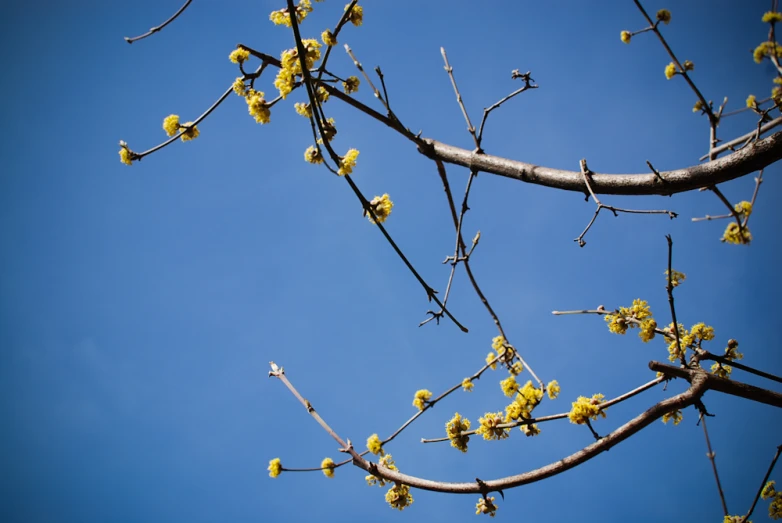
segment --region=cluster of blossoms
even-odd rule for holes
[[[120,148],[119,152],[121,163],[128,165],[132,165],[132,161],[136,158],[136,153],[130,150],[126,142],[122,141],[119,142]]]
[[[342,83],[343,89],[346,94],[351,94],[358,91],[360,83],[360,80],[355,76],[350,76]]]
[[[509,429],[500,427],[498,426],[504,423],[504,418],[501,412],[492,413],[488,411],[484,416],[479,418],[480,427],[476,431],[477,434],[481,434],[485,440],[490,440],[494,439],[499,440],[507,438],[509,435]]]
[[[738,341],[734,339],[730,339],[728,342],[723,356],[726,360],[731,361],[739,360],[743,358],[743,354],[738,351]],[[711,367],[711,372],[719,377],[725,378],[729,378],[733,368],[729,365],[719,362],[715,362]]]
[[[671,14],[669,10],[665,9],[660,9],[656,14],[657,23],[656,21],[655,26],[662,22],[665,24],[669,24],[671,20]],[[630,44],[632,37],[637,33],[632,33],[628,31],[621,31],[620,36],[621,41],[626,44]],[[647,31],[645,29],[639,32]]]
[[[667,279],[670,276],[670,282],[673,287],[679,286],[686,278],[685,274],[675,270],[671,270],[670,275],[667,269],[664,273]]]
[[[515,351],[512,346],[508,344],[503,336],[498,336],[492,339],[492,349],[496,352],[489,352],[486,358],[486,363],[491,365],[492,370],[495,370],[497,362],[508,364],[515,357]],[[519,370],[517,374],[521,372],[522,368],[518,367]]]
[[[647,342],[654,338],[657,324],[653,318],[648,304],[645,300],[635,299],[631,307],[621,307],[612,314],[606,314],[604,318],[608,325],[609,331],[613,333],[622,335],[626,334],[628,327],[633,328],[640,327],[639,336],[643,341]],[[684,280],[683,276],[680,280]]]
[[[429,390],[421,389],[416,392],[414,397],[413,404],[415,407],[421,411],[423,411],[432,394]]]
[[[280,458],[275,458],[269,461],[269,465],[267,469],[270,477],[275,478],[279,476],[282,471],[282,467]]]
[[[265,98],[265,93],[254,89],[246,85],[243,77],[237,77],[232,86],[233,91],[239,96],[245,99],[248,109],[249,114],[254,118],[257,123],[266,124],[270,122],[270,105]],[[241,64],[249,59],[250,53],[245,49],[239,48],[229,53],[229,59],[234,63]]]
[[[568,416],[571,423],[578,424],[583,424],[587,423],[589,419],[597,420],[599,415],[604,418],[607,416],[604,410],[598,406],[604,401],[604,395],[598,393],[589,398],[580,395],[576,402],[572,402],[572,408]]]
[[[775,491],[775,481],[769,481],[764,487],[761,493],[761,498],[765,500],[772,499],[768,510],[770,518],[776,520],[782,518],[782,491]]]
[[[278,89],[281,97],[285,99],[292,91],[296,83],[296,77],[302,74],[302,66],[297,48],[294,48],[283,51],[281,57],[281,67],[274,82],[274,86]],[[302,45],[305,51],[304,61],[304,65],[308,70],[312,69],[314,65],[321,57],[321,53],[320,49],[322,46],[316,39],[302,39]]]
[[[276,25],[282,25],[287,27],[291,27],[290,11],[286,8],[285,8],[280,10],[271,12],[269,19]],[[310,0],[301,0],[295,9],[295,15],[298,23],[300,24],[313,9]]]
[[[462,432],[465,432],[469,430],[471,424],[469,420],[461,417],[460,413],[455,413],[454,417],[449,420],[446,424],[446,432],[452,447],[456,448],[462,452],[467,452],[467,444],[469,441],[469,435],[462,435]]]
[[[671,412],[664,414],[662,418],[663,423],[667,424],[671,419],[673,422],[673,426],[677,425],[681,422],[683,418],[683,414],[680,410],[676,410]]]
[[[673,362],[679,359],[684,359],[686,354],[687,349],[700,349],[703,341],[711,341],[714,337],[714,327],[708,326],[701,322],[693,325],[689,332],[680,322],[675,328],[673,322],[663,329],[664,340],[668,343],[669,361]],[[676,335],[678,330],[678,342]]]
[[[327,457],[322,461],[321,466],[324,475],[329,478],[333,478],[334,476],[335,463],[331,458]]]
[[[464,391],[468,392],[472,391],[474,387],[474,383],[473,383],[471,378],[464,378],[461,385]]]
[[[340,164],[338,172],[339,176],[347,175],[351,174],[356,164],[356,161],[359,154],[359,151],[355,149],[349,149],[346,153],[344,157],[340,160]]]
[[[163,122],[163,129],[169,137],[176,135],[180,130],[182,131],[181,140],[184,142],[192,140],[196,138],[200,135],[200,132],[192,122],[187,122],[183,124],[180,124],[179,117],[178,115],[172,114],[165,118]]]
[[[394,204],[390,199],[387,193],[380,196],[375,196],[369,203],[377,222],[382,223],[386,221],[392,210]],[[375,223],[371,213],[365,211],[367,217],[370,222]]]
[[[394,461],[392,458],[391,454],[386,454],[379,459],[378,464],[379,467],[383,467],[389,470],[398,471]],[[369,486],[385,486],[388,481],[381,477],[379,477],[371,474],[364,477]]]
[[[487,514],[491,517],[495,517],[497,509],[497,507],[494,503],[495,497],[481,497],[476,505],[476,515],[483,514]]]
[[[752,520],[745,520],[744,516],[740,515],[728,516],[730,515],[725,515],[723,521],[723,523],[752,523]]]
[[[741,225],[735,221],[731,221],[728,225],[720,241],[733,244],[749,244],[753,238],[748,227],[744,224],[752,212],[753,208],[751,203],[747,201],[742,201],[733,206],[739,220],[743,223]]]
[[[367,447],[369,451],[376,455],[380,455],[381,456],[385,455],[385,451],[382,447],[382,443],[377,434],[372,434],[367,441]]]

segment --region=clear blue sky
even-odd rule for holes
[[[290,32],[267,21],[284,2],[196,0],[179,20],[152,38],[129,45],[123,40],[165,20],[181,2],[10,3],[3,8],[0,48],[3,53],[0,200],[0,520],[18,522],[473,521],[476,497],[414,492],[415,505],[401,514],[386,506],[383,489],[366,487],[363,470],[343,466],[330,481],[320,473],[267,476],[268,461],[277,456],[288,467],[317,466],[326,455],[339,459],[336,446],[278,381],[265,377],[274,359],[337,432],[361,445],[372,432],[386,437],[414,412],[411,396],[420,387],[439,393],[479,369],[497,331],[459,271],[450,308],[471,330],[465,335],[448,322],[418,328],[429,306],[422,290],[367,219],[345,182],[301,159],[311,140],[308,124],[292,110],[301,92],[274,108],[271,125],[259,126],[248,115],[244,102],[233,95],[201,125],[197,141],[176,144],[128,168],[118,162],[118,139],[139,151],[163,141],[162,119],[173,112],[191,121],[215,100],[238,74],[226,55],[240,42],[274,55],[293,45]],[[611,335],[599,317],[553,317],[553,309],[613,308],[646,298],[661,323],[669,320],[665,293],[666,233],[675,241],[674,266],[689,276],[677,293],[678,317],[687,327],[702,320],[715,327],[714,353],[735,337],[748,365],[782,373],[778,336],[780,275],[779,166],[767,169],[751,225],[755,239],[749,248],[720,244],[724,222],[692,223],[690,217],[725,212],[718,199],[707,193],[636,199],[605,197],[607,203],[638,208],[671,208],[681,217],[601,215],[582,250],[573,242],[595,210],[583,197],[482,174],[476,181],[464,232],[484,234],[472,265],[514,344],[542,379],[561,382],[561,398],[538,408],[540,415],[567,411],[577,395],[618,395],[653,378],[646,363],[668,356],[663,342]],[[530,70],[539,86],[492,115],[485,138],[485,151],[543,165],[574,170],[585,156],[597,172],[645,172],[647,158],[662,170],[695,164],[707,148],[707,121],[690,111],[695,99],[680,78],[665,81],[666,53],[649,33],[622,45],[618,33],[645,26],[632,2],[459,2],[367,2],[363,27],[348,27],[339,41],[350,44],[367,69],[382,66],[394,109],[407,127],[450,144],[472,147],[438,51],[445,46],[474,122],[481,110],[518,86],[510,80],[511,69]],[[655,425],[586,465],[541,483],[506,492],[497,517],[549,521],[721,521],[721,510],[696,413],[689,408],[680,426]],[[361,150],[354,180],[368,196],[389,192],[396,205],[387,227],[432,287],[443,290],[449,273],[440,262],[454,249],[450,217],[434,165],[392,132],[333,101],[326,106],[338,124],[337,150]],[[466,456],[445,444],[422,445],[419,438],[443,436],[443,424],[457,410],[472,420],[505,406],[497,372],[439,404],[388,446],[402,472],[434,479],[466,482],[520,473],[562,458],[592,441],[588,429],[565,422],[546,423],[537,439],[517,432],[501,443],[473,440]],[[767,34],[760,18],[769,2],[646,2],[650,13],[666,6],[674,15],[665,32],[678,55],[695,63],[694,79],[710,100],[730,99],[728,110],[742,107],[748,94],[767,97],[773,72],[752,62],[751,51]],[[781,417],[775,409],[708,392],[712,441],[731,513],[746,511],[782,433]],[[684,385],[674,383],[617,406],[595,428],[605,434]],[[335,22],[343,4],[327,0],[303,23],[304,36],[315,36]],[[730,138],[751,129],[756,119],[746,113],[723,121],[720,136]],[[751,176],[722,186],[732,202],[750,198],[754,184]],[[350,60],[338,51],[330,65],[343,75],[354,74]],[[460,195],[467,172],[450,166],[452,185]],[[356,97],[373,104],[364,84]],[[767,521],[763,502],[753,520]]]

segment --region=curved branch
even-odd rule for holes
[[[643,174],[593,174],[589,182],[594,193],[625,195],[668,195],[718,184],[752,173],[782,159],[782,132],[778,132],[728,156],[702,164],[666,172]],[[423,139],[427,146],[421,149],[422,153],[430,158],[534,184],[587,194],[588,190],[580,172],[555,169],[485,154],[477,155],[471,151],[429,139]]]
[[[125,41],[131,44],[136,41],[143,39],[161,30],[169,24],[173,22],[176,18],[180,16],[190,4],[193,0],[186,0],[186,2],[182,5],[178,11],[167,20],[160,25],[152,28],[146,33],[143,34],[136,37],[124,37]]]

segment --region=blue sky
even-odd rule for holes
[[[117,522],[164,521],[474,521],[475,497],[414,492],[415,504],[402,514],[388,508],[381,489],[366,486],[362,470],[343,466],[330,481],[319,473],[267,476],[268,460],[279,456],[286,467],[316,467],[325,456],[339,458],[336,446],[278,381],[266,377],[273,359],[339,434],[360,444],[374,432],[386,437],[414,412],[412,393],[423,387],[438,393],[479,369],[497,331],[460,270],[449,307],[471,330],[465,335],[448,322],[418,328],[429,306],[422,290],[362,212],[344,181],[301,159],[311,140],[308,124],[292,109],[301,92],[273,108],[271,125],[257,125],[234,95],[202,123],[197,141],[175,144],[128,168],[117,160],[120,138],[139,151],[163,141],[162,119],[173,112],[191,121],[215,100],[238,74],[226,55],[240,42],[273,55],[293,45],[290,32],[267,21],[284,2],[259,1],[230,3],[196,0],[178,21],[152,38],[129,45],[121,38],[142,33],[177,10],[179,2],[83,2],[7,5],[2,18],[3,167],[0,176],[0,414],[5,421],[0,432],[0,517],[5,521]],[[767,169],[750,225],[755,239],[749,248],[719,243],[725,222],[690,222],[692,217],[725,212],[713,194],[696,192],[668,198],[603,198],[606,203],[637,208],[671,208],[681,217],[601,215],[581,250],[574,242],[595,208],[580,196],[481,174],[474,187],[464,231],[483,235],[471,265],[513,343],[541,378],[561,382],[561,399],[541,405],[540,415],[567,411],[578,394],[616,396],[649,380],[648,360],[667,358],[664,342],[612,335],[597,316],[553,317],[553,309],[614,308],[644,297],[661,322],[669,321],[664,283],[667,233],[674,238],[674,266],[689,276],[676,293],[678,319],[688,326],[701,320],[715,327],[714,353],[735,337],[748,365],[782,373],[778,336],[782,218],[773,204],[781,189],[778,165]],[[666,53],[649,33],[622,45],[618,32],[645,26],[632,2],[367,2],[363,27],[348,27],[339,41],[350,44],[366,68],[383,67],[393,109],[407,127],[443,142],[472,147],[438,51],[445,46],[471,117],[515,88],[510,70],[530,71],[540,88],[524,94],[492,114],[485,137],[485,151],[551,167],[574,169],[585,156],[594,172],[645,172],[647,158],[661,171],[694,164],[707,148],[707,121],[690,111],[695,99],[680,78],[665,81]],[[696,413],[690,408],[677,428],[659,423],[579,468],[543,482],[506,492],[497,517],[573,521],[721,520],[721,510]],[[435,166],[395,134],[335,101],[326,107],[338,124],[337,150],[361,150],[354,179],[367,196],[388,192],[396,205],[387,228],[431,286],[444,291],[454,233]],[[559,459],[590,443],[589,430],[564,422],[544,424],[540,437],[487,442],[473,440],[466,456],[445,444],[422,445],[419,438],[443,436],[443,423],[457,410],[474,422],[486,411],[504,408],[499,371],[437,405],[388,446],[402,472],[437,480],[468,481],[521,473]],[[750,92],[765,98],[774,72],[752,61],[751,50],[767,36],[760,18],[768,2],[646,2],[647,11],[668,7],[674,16],[665,33],[678,56],[695,62],[693,77],[708,98],[739,109]],[[705,397],[713,445],[731,513],[746,512],[782,432],[777,410],[709,392]],[[674,383],[613,408],[595,428],[605,434],[683,386]],[[306,20],[301,31],[311,37],[334,24],[343,6],[328,0]],[[757,119],[746,113],[723,120],[719,136],[731,138],[752,129]],[[731,202],[750,198],[754,185],[751,175],[721,187]],[[339,51],[329,63],[342,75],[355,74],[350,60]],[[448,171],[457,194],[461,194],[467,171],[451,166]],[[375,104],[364,84],[356,97]],[[736,379],[769,386],[738,372]],[[766,521],[763,502],[753,520]]]

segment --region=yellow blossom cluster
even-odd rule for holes
[[[275,478],[279,476],[282,470],[282,467],[280,458],[275,458],[269,461],[269,465],[267,469],[270,477]]]
[[[247,93],[247,87],[242,77],[237,77],[235,81],[232,86],[233,91],[239,96],[244,97]]]
[[[674,325],[672,323],[663,329],[665,341],[668,342],[669,361],[673,361],[684,358],[687,349],[700,348],[703,341],[711,341],[714,337],[714,328],[701,323],[694,324],[689,332],[680,322],[678,325],[678,344],[676,338]]]
[[[388,490],[385,496],[386,503],[387,501],[391,507],[400,510],[402,510],[413,503],[413,498],[410,493],[410,489],[409,485],[399,484]]]
[[[472,392],[473,388],[474,388],[474,384],[470,378],[464,378],[461,385],[464,391],[468,392]]]
[[[604,318],[608,326],[610,332],[623,335],[626,334],[628,327],[633,328],[640,327],[639,337],[646,343],[654,337],[657,324],[653,318],[648,304],[645,300],[635,299],[631,307],[621,307],[612,314],[607,314]]]
[[[348,15],[348,21],[352,23],[354,26],[358,26],[362,25],[363,21],[363,6],[354,5]],[[345,11],[347,11],[350,4],[345,6]]]
[[[314,164],[319,164],[324,162],[324,159],[320,150],[320,149],[314,146],[310,146],[305,150],[304,157],[307,162]]]
[[[663,423],[667,424],[671,419],[673,422],[673,426],[677,425],[681,422],[683,418],[683,414],[680,410],[676,410],[671,412],[664,414],[662,418]]]
[[[621,41],[626,44],[628,44],[631,42],[632,34],[631,32],[627,31],[621,31],[620,36]]]
[[[676,66],[674,62],[670,62],[665,68],[664,72],[665,74],[666,79],[670,80],[677,72],[676,70]]]
[[[604,418],[607,416],[604,409],[600,409],[599,404],[603,402],[604,395],[598,393],[589,398],[580,395],[576,402],[572,402],[572,408],[568,416],[571,422],[575,424],[584,424],[590,419],[597,420],[599,415]]]
[[[728,515],[725,515],[723,519],[723,523],[752,523],[752,520],[745,520],[744,516],[740,515],[736,515],[732,516]]]
[[[128,165],[132,165],[132,161],[136,158],[136,153],[130,150],[126,143],[123,141],[119,141],[120,148],[119,152],[121,163]]]
[[[751,243],[752,237],[750,230],[747,226],[740,226],[736,221],[731,221],[726,228],[721,239],[722,242],[738,245]]]
[[[426,405],[426,404],[432,395],[431,391],[425,389],[421,389],[416,392],[414,397],[413,404],[418,410],[422,411]]]
[[[338,173],[340,176],[344,175],[348,175],[352,173],[354,167],[355,167],[357,158],[359,154],[359,151],[355,149],[349,149],[345,155],[340,162]]]
[[[380,196],[376,196],[368,203],[374,213],[377,222],[382,223],[388,218],[392,210],[394,204],[390,199],[387,193]],[[375,223],[372,214],[366,211],[366,215],[370,223]]]
[[[309,103],[295,103],[294,106],[296,113],[307,118],[312,118],[312,109]]]
[[[738,351],[738,341],[734,339],[730,339],[728,342],[723,356],[726,360],[731,361],[739,360],[743,358],[743,354]],[[710,369],[712,373],[719,377],[726,378],[726,379],[730,377],[732,370],[732,366],[719,362],[715,362]]]
[[[656,19],[661,22],[662,22],[666,25],[670,23],[671,19],[671,14],[669,10],[665,9],[660,9],[656,14]]]
[[[698,112],[702,110],[703,110],[704,106],[703,102],[700,100],[698,100],[694,105],[692,111],[694,113]]]
[[[481,497],[476,505],[476,515],[482,514],[486,514],[491,517],[495,517],[497,509],[497,507],[494,503],[495,497]]]
[[[534,387],[531,380],[528,380],[523,387],[521,387],[511,403],[505,407],[505,417],[504,422],[508,423],[522,419],[528,419],[532,417],[532,410],[541,402],[543,395],[543,390]],[[559,388],[557,383],[552,381],[549,385],[555,384],[553,388]]]
[[[187,122],[181,125],[182,130],[181,139],[184,142],[192,140],[196,138],[200,135],[200,132],[196,126],[191,122]]]
[[[776,491],[775,486],[775,481],[772,480],[767,482],[761,492],[761,498],[765,500],[772,499],[768,510],[770,518],[776,520],[782,518],[782,491]]]
[[[492,349],[497,353],[489,352],[486,358],[486,363],[491,365],[492,370],[496,370],[496,362],[505,363],[509,363],[515,355],[515,350],[506,341],[504,337],[500,335],[501,336],[494,337],[492,341]],[[493,363],[490,363],[498,357],[499,355],[499,359]],[[519,374],[523,369],[521,367],[516,367],[520,369]]]
[[[741,218],[748,217],[751,215],[753,208],[752,204],[747,201],[742,201],[734,205],[734,210],[739,214]]]
[[[181,124],[179,120],[179,115],[171,114],[164,119],[163,124],[163,129],[169,137],[176,135],[180,130],[182,131],[181,138],[183,142],[192,140],[196,138],[200,135],[200,132],[192,122]]]
[[[276,25],[282,25],[287,27],[291,27],[290,11],[286,8],[285,8],[271,13],[269,19]],[[300,24],[313,9],[310,0],[301,0],[295,9],[295,15],[298,23]]]
[[[469,420],[461,417],[460,413],[455,413],[454,417],[449,420],[446,424],[446,432],[452,447],[456,448],[462,452],[467,452],[467,445],[469,441],[469,435],[464,435],[460,434],[469,430],[471,425]]]
[[[747,97],[746,102],[746,107],[757,111],[758,107],[757,101],[755,95],[751,94]]]
[[[483,417],[479,418],[480,427],[476,431],[477,434],[481,434],[485,440],[491,440],[493,439],[500,440],[508,437],[509,429],[497,427],[505,422],[501,412],[492,413],[488,412]]]
[[[358,91],[360,83],[359,79],[355,76],[350,76],[342,83],[343,89],[346,94],[351,94]]]
[[[378,462],[378,466],[386,468],[394,471],[398,471],[394,461],[392,458],[391,454],[386,454],[380,458]],[[365,477],[366,482],[370,486],[385,486],[388,481],[381,477],[375,476],[371,474]]]
[[[247,91],[245,98],[248,108],[249,114],[254,117],[255,121],[261,124],[265,124],[270,122],[270,109],[263,92],[251,89]]]
[[[675,270],[672,270],[670,274],[670,282],[673,287],[678,287],[686,278],[685,274]],[[664,274],[665,274],[667,280],[669,276],[669,272],[667,269]]]
[[[515,377],[512,373],[507,379],[499,381],[504,394],[508,397],[511,397],[519,391],[520,385],[516,381]]]
[[[561,390],[557,380],[553,380],[546,386],[547,393],[549,398],[553,400],[558,396]]]
[[[332,47],[338,43],[336,37],[331,31],[327,29],[321,35],[321,39],[325,45]]]
[[[281,57],[281,67],[274,82],[274,86],[278,89],[282,98],[285,99],[292,90],[296,82],[296,76],[302,74],[302,67],[299,55],[298,50],[295,48],[283,51]],[[312,68],[317,61],[320,60],[321,54],[320,48],[323,46],[316,40],[312,39],[302,39],[302,45],[305,50],[304,65],[308,70]]]
[[[324,475],[329,478],[334,478],[334,473],[335,463],[331,458],[327,457],[322,461],[321,466]]]
[[[382,447],[382,443],[377,434],[375,433],[370,436],[367,440],[367,447],[369,451],[376,455],[380,455],[381,456],[385,455],[384,449]]]
[[[237,48],[229,54],[229,60],[234,63],[241,64],[248,60],[250,56],[250,52],[248,50],[241,48]]]
[[[764,41],[756,47],[753,53],[753,58],[756,63],[761,63],[764,58],[769,56],[782,57],[782,46],[775,42]]]

